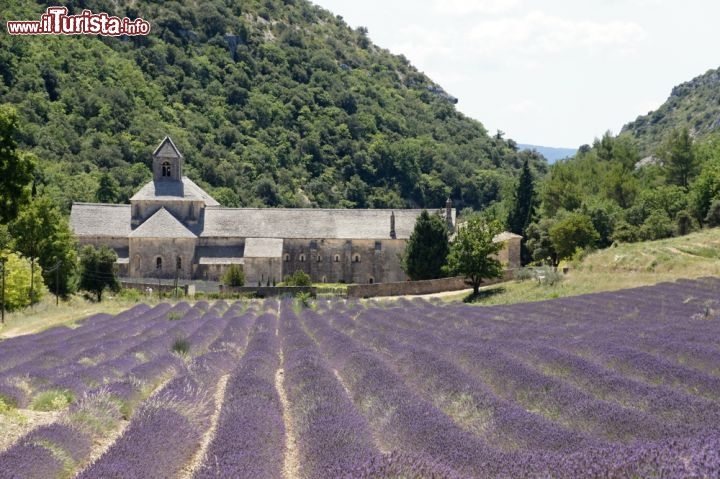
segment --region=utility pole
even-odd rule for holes
[[[2,268],[2,286],[0,292],[1,292],[0,309],[0,321],[4,326],[5,320],[4,322],[5,316],[5,291],[6,263],[6,259],[4,256],[0,256],[0,265]]]
[[[35,286],[34,281],[34,264],[35,260],[34,256],[31,256],[31,277],[29,294],[31,309],[32,307],[34,312],[34,299],[35,295],[34,286]]]
[[[55,277],[56,281],[56,293],[55,291],[56,299],[56,307],[59,306],[59,273],[62,262],[60,259],[56,265],[56,273]]]
[[[178,294],[179,276],[181,268],[181,260],[180,256],[177,256],[176,261],[176,269],[174,285],[174,295],[175,299],[178,299]]]

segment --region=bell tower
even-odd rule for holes
[[[173,181],[182,182],[182,173],[183,159],[182,155],[169,137],[167,135],[153,153],[153,181]]]

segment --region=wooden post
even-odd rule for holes
[[[5,316],[5,288],[6,266],[6,257],[0,257],[0,265],[2,268],[2,286],[0,292],[1,293],[0,298],[0,319],[1,323],[0,324],[4,325],[5,321],[4,322]]]
[[[56,307],[59,306],[59,274],[62,261],[58,261],[56,265],[56,273],[55,277],[56,281],[56,293],[55,291],[56,299]]]

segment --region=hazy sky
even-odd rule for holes
[[[397,54],[404,54],[417,68],[459,99],[457,107],[463,113],[482,122],[491,133],[499,129],[520,143],[572,148],[588,143],[608,130],[618,133],[622,125],[658,107],[666,100],[674,86],[720,66],[720,0],[423,0],[312,0],[317,4],[344,18],[351,27],[366,26],[374,43]]]

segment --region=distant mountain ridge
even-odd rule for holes
[[[629,135],[634,138],[643,156],[651,155],[668,133],[674,129],[686,126],[694,137],[700,139],[720,130],[720,68],[707,71],[707,72],[689,81],[674,87],[665,103],[656,110],[640,116],[622,128],[621,134]]]
[[[578,149],[568,148],[550,147],[525,144],[517,144],[518,148],[522,151],[528,150],[531,151],[536,151],[542,155],[551,164],[559,160],[574,156]]]

